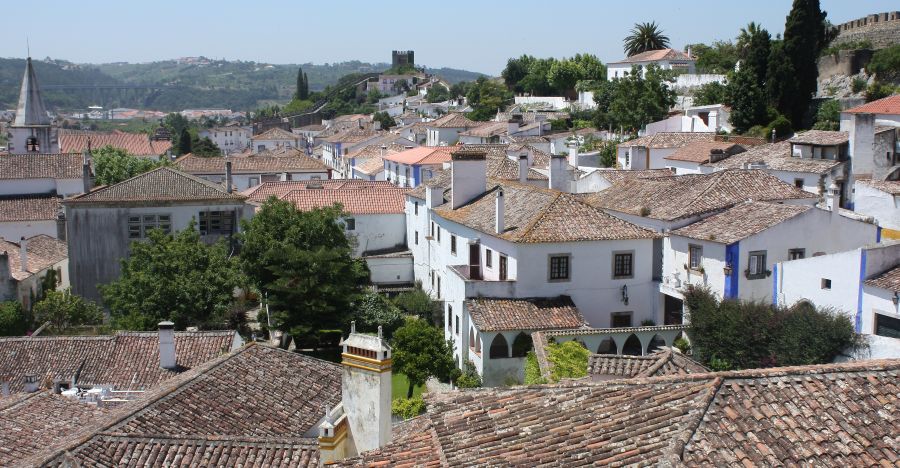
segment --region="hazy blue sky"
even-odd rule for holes
[[[678,49],[689,43],[733,38],[748,21],[758,21],[774,35],[782,32],[790,0],[695,0],[684,2],[648,0],[612,1],[533,0],[369,1],[231,1],[159,0],[145,3],[131,0],[101,1],[3,1],[4,26],[0,35],[0,57],[22,57],[26,54],[25,35],[29,37],[34,58],[50,57],[93,63],[117,61],[141,62],[195,55],[276,63],[327,63],[353,60],[389,62],[391,49],[414,49],[419,64],[460,68],[497,75],[509,57],[526,53],[538,56],[567,56],[581,51],[597,54],[604,63],[622,58],[622,39],[635,22],[657,21]],[[831,22],[839,23],[868,14],[899,9],[897,0],[821,0]]]

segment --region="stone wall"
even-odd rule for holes
[[[837,75],[849,76],[858,74],[868,63],[873,55],[873,51],[869,49],[861,49],[857,50],[841,50],[837,53],[820,57],[818,61],[818,76],[820,80]]]
[[[832,44],[836,44],[844,42],[852,42],[866,40],[870,41],[875,49],[885,48],[893,45],[900,44],[900,12],[895,11],[870,15],[837,25],[838,35]]]

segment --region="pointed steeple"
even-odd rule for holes
[[[26,61],[26,68],[21,87],[19,100],[14,122],[14,126],[24,127],[24,126],[47,125],[51,125],[51,121],[46,111],[40,92],[33,67],[31,57],[28,57]]]

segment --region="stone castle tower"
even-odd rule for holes
[[[19,100],[13,124],[9,128],[9,143],[8,152],[13,153],[60,153],[56,125],[50,118],[44,105],[32,63],[32,58],[28,57],[26,61],[26,68],[21,86]]]

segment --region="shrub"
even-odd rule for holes
[[[467,359],[464,363],[462,374],[456,379],[456,386],[459,388],[477,388],[482,386],[482,381],[480,376],[477,371],[473,362]]]
[[[864,91],[868,85],[867,80],[861,77],[855,77],[851,82],[851,91],[854,93],[860,93]]]
[[[865,68],[870,75],[874,74],[878,82],[896,82],[900,77],[900,44],[884,49],[878,50],[873,55],[871,60]]]
[[[33,310],[34,318],[37,323],[49,322],[48,330],[53,333],[62,333],[75,326],[99,324],[103,319],[103,312],[94,302],[87,301],[79,296],[71,294],[70,290],[62,291],[51,290],[47,292],[46,298],[35,304]]]
[[[19,302],[0,302],[0,336],[24,336],[28,329],[28,321],[25,313]]]
[[[430,295],[421,288],[421,284],[417,284],[417,286],[414,290],[404,292],[398,295],[393,299],[393,303],[402,310],[405,314],[419,317],[424,319],[433,325],[436,325],[435,320],[435,316],[439,317],[441,316],[439,304],[430,297]]]
[[[357,311],[356,320],[357,329],[362,332],[376,333],[379,326],[381,325],[385,339],[390,339],[393,335],[394,331],[404,324],[404,319],[400,309],[383,296],[374,291],[370,291],[360,300],[356,307]]]
[[[673,341],[673,346],[678,349],[684,354],[690,353],[692,347],[689,341],[681,336]]]
[[[567,341],[561,344],[552,343],[548,345],[548,360],[551,366],[551,370],[550,381],[557,382],[565,378],[578,378],[587,376],[587,368],[589,352],[582,344],[577,341]]]
[[[776,137],[777,138],[784,138],[792,133],[792,128],[790,120],[786,117],[782,115],[778,115],[775,119],[771,121],[767,127],[767,132],[770,137],[774,128]]]
[[[426,406],[424,401],[420,395],[412,398],[397,398],[392,401],[392,414],[396,415],[404,419],[410,419],[419,415],[425,412]]]
[[[524,367],[524,383],[527,385],[543,384],[548,382],[541,374],[538,362],[534,352],[530,351],[526,356]]]
[[[886,83],[877,82],[868,86],[865,93],[865,101],[870,102],[887,97],[898,91],[897,87],[891,85]]]

